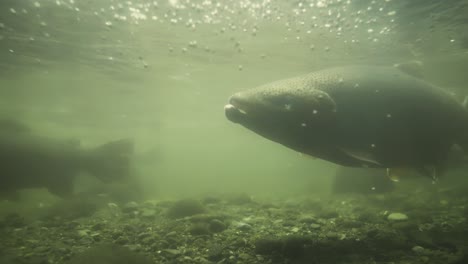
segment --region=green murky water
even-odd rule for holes
[[[337,198],[332,195],[337,165],[306,157],[256,135],[228,121],[224,115],[223,107],[232,93],[275,80],[294,76],[332,66],[355,64],[391,65],[414,60],[421,61],[426,80],[449,90],[462,99],[467,94],[468,44],[468,1],[338,0],[283,1],[279,0],[205,1],[184,0],[134,1],[106,0],[97,1],[65,0],[1,0],[0,5],[0,118],[19,120],[29,126],[35,135],[59,141],[78,141],[81,148],[90,149],[113,140],[130,137],[134,144],[130,182],[116,188],[94,189],[102,184],[91,175],[81,175],[75,178],[74,188],[79,198],[52,210],[62,200],[42,189],[22,190],[19,200],[3,201],[0,215],[5,216],[1,229],[7,241],[0,250],[13,263],[19,259],[33,263],[39,258],[52,263],[63,263],[98,243],[114,243],[141,253],[156,263],[466,263],[465,239],[448,240],[453,234],[466,232],[466,192],[458,189],[460,196],[452,195],[453,182],[460,188],[465,172],[459,169],[451,172],[443,183],[434,186],[425,179],[414,179],[398,184],[396,193],[380,194],[369,184],[370,197],[361,197],[362,193]],[[175,220],[165,210],[178,210],[176,200],[185,198],[201,200],[204,219]],[[407,213],[411,221],[396,226],[387,223],[387,216],[393,211]],[[49,229],[47,241],[60,241],[60,245],[51,242],[38,249],[43,228]],[[344,258],[329,258],[335,252],[341,252]],[[78,193],[92,191],[85,200]],[[121,250],[104,246],[103,252]],[[12,178],[11,173],[3,172],[1,178]],[[98,260],[102,263],[117,263],[116,260]],[[199,204],[188,204],[188,212]],[[412,191],[421,186],[419,196]],[[104,221],[105,226],[93,226]]]

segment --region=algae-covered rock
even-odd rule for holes
[[[408,216],[406,214],[400,213],[392,213],[388,215],[387,219],[391,221],[403,221],[408,220]]]
[[[193,199],[183,199],[176,202],[170,207],[168,208],[167,215],[172,218],[181,218],[204,213],[206,212],[206,208],[198,201]]]

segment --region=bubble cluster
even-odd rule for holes
[[[36,45],[43,45],[43,49],[55,45],[56,50],[68,50],[71,44],[82,45],[83,52],[72,52],[68,54],[85,54],[89,60],[113,57],[115,62],[137,61],[137,54],[142,48],[150,52],[169,49],[171,56],[200,56],[201,51],[206,55],[222,50],[219,54],[230,54],[235,58],[249,57],[259,59],[271,59],[278,55],[272,52],[268,52],[268,48],[290,49],[299,52],[307,52],[312,56],[331,57],[352,54],[368,54],[369,50],[385,53],[383,47],[392,48],[389,44],[396,33],[397,21],[400,14],[396,1],[385,1],[367,0],[363,1],[341,0],[300,0],[296,1],[262,0],[219,1],[207,0],[202,1],[190,0],[113,0],[91,1],[59,0],[10,1],[10,5],[0,10],[0,27],[3,44],[0,48],[4,51],[16,46],[22,46],[21,53],[28,57],[49,56],[38,48],[22,42],[33,37]],[[66,57],[57,55],[48,59],[58,59]],[[449,43],[457,43],[454,38],[448,38]],[[234,70],[241,59],[231,65]],[[261,45],[265,50],[261,50],[255,46]],[[237,66],[239,71],[244,67]]]

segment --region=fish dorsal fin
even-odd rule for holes
[[[30,132],[30,128],[23,123],[19,122],[18,120],[10,119],[0,119],[0,132],[15,133],[25,133]]]
[[[392,65],[399,70],[407,74],[417,78],[421,78],[421,80],[424,76],[423,71],[423,64],[421,61],[415,60],[414,60],[406,62]]]

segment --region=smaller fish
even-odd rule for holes
[[[63,198],[73,195],[73,179],[80,172],[90,173],[104,182],[109,182],[127,178],[130,174],[130,159],[133,152],[133,142],[129,139],[123,139],[109,142],[93,149],[82,148],[77,140],[60,140],[34,134],[27,126],[15,120],[0,120],[0,196],[12,198],[18,190],[28,188],[46,188],[51,193]]]

